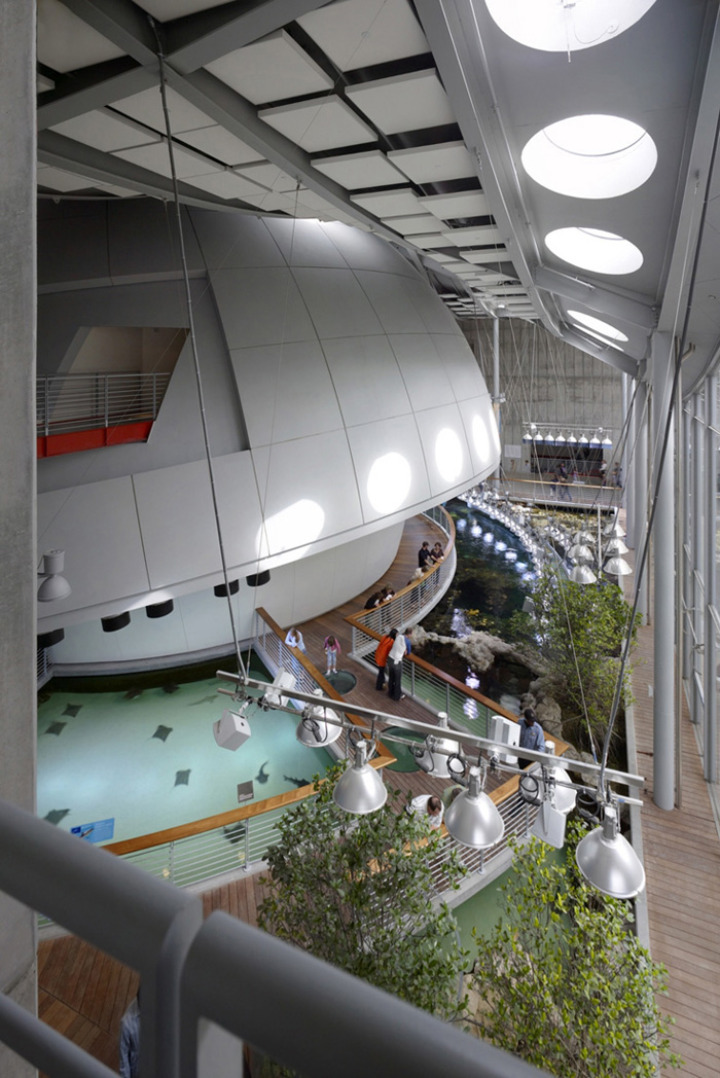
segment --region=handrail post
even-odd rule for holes
[[[152,413],[153,421],[157,416],[157,372],[152,372]]]
[[[109,426],[109,398],[108,375],[105,373],[102,377],[104,386],[104,426],[107,430]]]
[[[44,384],[44,410],[45,414],[44,419],[44,433],[45,437],[49,437],[49,414],[50,410],[49,397],[49,377],[43,378]]]
[[[250,832],[251,820],[249,817],[245,822],[244,849],[244,872],[250,872]]]

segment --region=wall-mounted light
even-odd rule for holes
[[[44,578],[38,587],[37,599],[42,602],[49,602],[59,600],[68,597],[71,593],[71,587],[67,579],[63,576],[65,551],[59,549],[47,552],[43,555],[41,561],[42,567],[38,575]]]

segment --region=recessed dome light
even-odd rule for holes
[[[575,4],[567,0],[486,0],[487,9],[498,26],[514,40],[528,47],[546,51],[569,52],[592,47],[617,36],[637,22],[653,5],[656,0],[576,0]]]
[[[411,486],[412,474],[410,466],[405,457],[396,452],[391,452],[377,459],[371,467],[367,483],[367,495],[374,510],[379,513],[390,513],[396,510],[405,502]]]
[[[435,456],[438,469],[443,479],[447,482],[452,482],[459,478],[463,465],[463,449],[457,434],[451,428],[443,428],[437,436],[435,446]]]
[[[657,151],[654,142],[644,129],[634,122],[617,116],[588,114],[570,117],[547,126],[530,139],[522,152],[522,163],[528,174],[544,187],[560,194],[581,198],[596,199],[620,196],[641,186],[654,171],[657,161]]]
[[[643,265],[643,256],[639,249],[629,241],[615,234],[592,228],[576,227],[567,227],[552,231],[546,235],[545,242],[550,251],[564,261],[583,269],[606,274],[620,275],[634,272]]]
[[[269,517],[259,531],[257,538],[257,548],[259,557],[281,554],[288,550],[303,551],[320,536],[325,522],[325,513],[319,504],[309,499],[301,499]]]
[[[594,332],[597,335],[601,335],[614,341],[627,342],[629,337],[611,325],[593,316],[573,310],[568,310],[567,314],[574,322],[579,323],[582,327]]]

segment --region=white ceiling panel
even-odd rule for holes
[[[182,133],[182,141],[196,149],[217,159],[228,165],[239,165],[250,162],[263,160],[262,155],[225,129],[217,125]]]
[[[490,213],[485,195],[479,191],[460,192],[421,197],[419,201],[424,208],[437,217],[444,220],[471,217],[479,217],[486,216]]]
[[[376,192],[367,194],[351,196],[351,201],[378,217],[414,215],[422,211],[417,197],[410,187],[401,190],[385,192]]]
[[[44,166],[39,164],[37,168],[37,182],[39,186],[47,187],[59,191],[70,191],[91,189],[96,186],[94,181],[83,176],[71,173],[49,166]]]
[[[269,190],[285,193],[294,193],[297,187],[297,180],[277,166],[267,161],[260,161],[237,169],[238,173]]]
[[[413,234],[407,238],[414,245],[424,250],[451,246],[443,234],[432,232],[430,233]]]
[[[502,236],[500,231],[494,224],[474,227],[463,227],[445,231],[444,234],[448,242],[459,247],[468,246],[491,245],[497,245],[502,243]]]
[[[367,125],[342,101],[332,94],[324,97],[259,111],[258,117],[310,153],[330,149],[376,141],[376,133]]]
[[[117,151],[115,155],[149,170],[167,177],[171,177],[171,171],[167,144],[165,140],[148,146],[140,147]],[[219,167],[208,159],[189,150],[184,150],[174,146],[174,153],[176,173],[179,179],[187,179],[220,171]]]
[[[152,87],[148,89],[112,103],[112,107],[160,132],[165,133],[165,121],[163,112],[161,95],[159,87]],[[213,120],[186,100],[169,86],[167,92],[167,102],[170,119],[171,133],[176,135],[203,127],[215,126]]]
[[[279,30],[246,47],[233,51],[206,65],[210,72],[245,98],[256,104],[271,102],[332,89],[333,81],[284,30]]]
[[[394,167],[380,150],[371,150],[366,152],[315,159],[313,165],[315,169],[350,190],[405,183],[405,176]]]
[[[92,146],[104,152],[108,152],[158,142],[160,135],[131,121],[123,119],[104,109],[98,109],[75,117],[52,128],[56,132],[83,144]]]
[[[227,2],[227,0],[138,0],[138,5],[157,19],[165,22],[179,17],[215,7]]]
[[[490,248],[486,251],[463,251],[463,259],[474,264],[483,265],[495,263],[499,260],[509,260],[509,254],[507,250],[504,246],[497,246],[494,248]]]
[[[58,72],[67,72],[117,58],[124,55],[123,51],[74,14],[58,0],[37,0],[37,58],[43,64]]]
[[[420,55],[429,51],[429,46],[419,24],[406,0],[342,0],[299,17],[297,21],[341,70],[348,71],[414,55]]]
[[[417,183],[431,183],[477,176],[477,171],[463,141],[452,142],[390,151],[387,158],[400,169],[408,178]]]
[[[248,180],[231,171],[223,171],[212,174],[194,177],[188,181],[193,186],[222,198],[231,199],[245,199],[247,195],[257,196],[263,193],[263,189],[252,183]]]
[[[420,214],[418,215],[413,215],[394,217],[388,217],[383,219],[384,223],[390,228],[402,235],[423,234],[427,234],[437,227],[437,219],[429,214]]]
[[[386,135],[454,123],[455,119],[448,99],[434,68],[426,71],[413,72],[359,84],[346,88],[346,96]]]

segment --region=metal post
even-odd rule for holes
[[[690,566],[692,577],[692,609],[693,643],[691,669],[691,721],[702,725],[704,721],[704,703],[701,690],[703,659],[701,647],[704,636],[704,623],[705,591],[703,579],[705,568],[705,510],[704,502],[705,480],[704,474],[705,460],[705,409],[702,391],[692,396],[692,426],[691,435],[692,457],[692,486],[690,510]]]
[[[685,448],[679,457],[683,471],[683,497],[679,507],[683,526],[683,545],[679,555],[679,562],[682,575],[682,615],[684,627],[683,637],[682,676],[685,681],[692,680],[692,635],[690,622],[692,602],[692,578],[691,555],[692,538],[690,509],[691,503],[691,461],[693,453],[692,442],[693,425],[691,408],[685,408],[682,417],[682,443]]]
[[[716,560],[716,546],[717,456],[716,432],[718,419],[717,396],[718,388],[717,374],[706,379],[705,388],[706,419],[705,436],[705,561],[704,568],[705,590],[704,623],[704,718],[705,722],[704,739],[704,767],[706,781],[716,784],[718,775],[717,746],[717,686],[716,682],[717,656],[716,629],[712,612],[717,603]]]
[[[648,507],[648,407],[647,384],[644,373],[638,384],[634,407],[635,413],[635,431],[636,437],[634,457],[634,482],[633,487],[635,510],[633,514],[634,530],[630,544],[637,552],[643,549],[647,524]],[[647,624],[649,620],[648,586],[649,572],[648,566],[640,583],[639,589],[638,610],[642,617],[643,623]]]
[[[635,534],[635,520],[637,511],[635,487],[634,449],[637,435],[637,414],[634,405],[630,410],[627,420],[627,437],[625,453],[625,462],[623,472],[625,476],[625,498],[627,542],[629,546],[634,547],[633,538]],[[623,375],[623,416],[627,411],[628,403],[632,398],[632,385],[627,375]]]
[[[245,822],[244,849],[244,870],[249,873],[250,869],[250,817]]]
[[[660,809],[672,810],[675,804],[675,724],[674,663],[675,629],[674,589],[671,584],[675,569],[674,517],[675,512],[673,446],[672,391],[674,359],[674,341],[668,332],[656,332],[653,337],[651,378],[653,397],[652,421],[653,441],[653,488],[657,493],[653,539],[654,554],[653,575],[654,617],[654,740],[654,769],[653,800]],[[668,436],[667,447],[661,469],[660,464],[666,432]]]
[[[500,408],[502,399],[500,391],[500,357],[499,334],[499,320],[496,315],[493,319],[493,395],[492,399],[501,447],[502,445],[501,411]],[[500,480],[501,466],[501,460],[499,460],[496,475]]]

